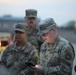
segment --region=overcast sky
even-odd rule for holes
[[[76,0],[0,0],[0,16],[2,16],[6,14],[11,14],[12,16],[23,17],[25,16],[25,10],[28,9],[37,9],[38,11],[38,17],[40,17],[42,19],[51,18],[49,17],[54,18],[55,21],[59,26],[66,23],[67,22],[71,20],[76,20]]]

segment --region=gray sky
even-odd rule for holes
[[[30,8],[35,9],[39,10],[38,11],[38,17],[40,17],[42,19],[51,18],[49,17],[54,18],[55,21],[58,25],[59,26],[66,23],[67,22],[71,20],[76,20],[76,0],[0,0],[0,16],[2,16],[6,14],[10,14],[14,16],[24,17],[25,15],[25,10],[28,9],[32,9]]]

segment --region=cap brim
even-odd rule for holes
[[[26,16],[29,18],[33,17],[36,18],[38,17],[34,16]]]
[[[40,37],[41,36],[46,33],[50,31],[48,30],[41,30],[39,33]]]
[[[18,29],[14,29],[14,31],[26,32],[24,31],[26,30]]]

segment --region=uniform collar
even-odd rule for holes
[[[25,50],[26,46],[27,48],[28,43],[27,42],[19,49],[24,50]],[[15,42],[12,47],[13,47],[12,50],[18,49],[17,48],[17,44],[16,46],[17,42]]]

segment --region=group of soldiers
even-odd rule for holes
[[[24,24],[20,23],[16,24],[14,31],[14,39],[12,44],[7,47],[4,51],[1,59],[0,66],[4,67],[4,68],[10,73],[6,75],[70,75],[72,74],[73,62],[75,56],[74,49],[71,43],[58,35],[57,28],[56,29],[57,24],[55,22],[53,18],[48,18],[39,22],[38,25],[36,25],[37,21],[37,10],[33,9],[27,9],[25,12],[25,18],[24,16],[26,23],[27,24]]]

